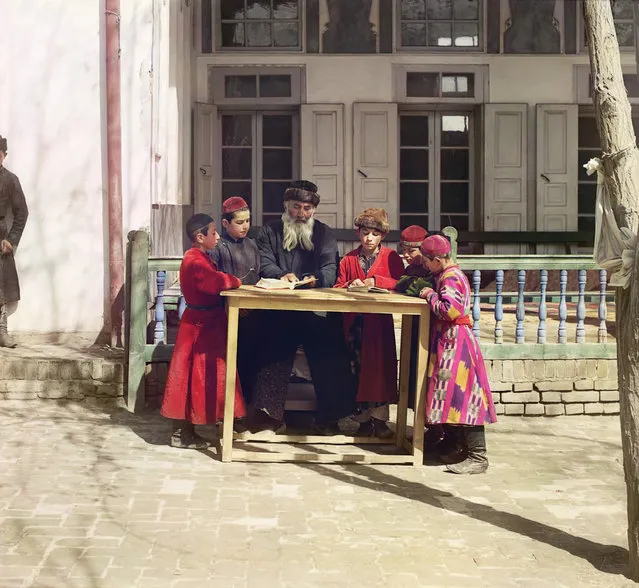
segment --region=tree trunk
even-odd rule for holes
[[[605,189],[610,194],[618,226],[630,228],[636,234],[639,227],[639,205],[638,154],[629,103],[623,79],[620,57],[610,2],[599,0],[583,0],[584,17],[591,69],[595,113],[601,142]],[[628,530],[630,576],[639,581],[639,269],[639,255],[634,260],[631,282],[627,289],[617,288],[616,295],[618,377],[623,458],[627,495]]]

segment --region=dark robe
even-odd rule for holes
[[[20,297],[20,291],[18,277],[15,265],[14,255],[25,227],[28,215],[28,210],[24,194],[17,176],[2,166],[0,166],[0,240],[9,240],[15,252],[5,255],[0,255],[0,304],[18,301]],[[9,229],[6,224],[5,216],[11,211],[13,219]]]
[[[293,273],[299,278],[309,275],[313,275],[318,278],[317,287],[332,287],[336,280],[339,258],[336,240],[330,227],[320,221],[314,220],[312,240],[314,247],[313,251],[306,251],[299,247],[287,252],[283,246],[283,220],[276,220],[263,227],[256,241],[260,252],[261,276],[268,278],[280,278],[289,273]]]
[[[260,263],[259,251],[255,240],[247,237],[237,240],[231,237],[224,228],[220,240],[214,250],[207,252],[220,271],[233,275],[241,280],[243,285],[255,285],[259,279]],[[238,333],[237,366],[243,393],[246,403],[251,400],[257,365],[256,358],[259,343],[258,339],[262,312],[255,310],[243,310],[239,318]]]
[[[223,229],[221,238],[216,247],[209,254],[216,265],[218,270],[236,276],[241,280],[243,285],[252,285],[256,284],[259,278],[260,268],[260,255],[256,242],[252,239],[248,237],[236,240],[232,237]]]
[[[271,417],[279,421],[283,420],[287,390],[297,348],[302,344],[308,361],[317,400],[316,422],[321,425],[327,425],[351,414],[355,407],[356,385],[351,371],[347,348],[342,332],[342,319],[340,314],[291,311],[270,311],[264,313],[262,331],[264,335],[260,344],[259,365],[252,402],[255,408],[266,410]],[[314,247],[313,251],[305,251],[298,247],[289,252],[283,249],[283,223],[279,219],[262,228],[257,240],[260,253],[261,276],[271,278],[280,278],[288,273],[294,273],[299,279],[309,274],[318,278],[318,287],[333,287],[337,275],[338,255],[337,244],[331,229],[323,223],[315,220],[312,239]]]
[[[225,390],[227,330],[227,318],[220,292],[240,287],[241,282],[233,276],[220,272],[205,252],[193,247],[185,253],[180,269],[180,283],[187,307],[181,319],[169,368],[161,412],[163,416],[177,420],[187,420],[195,424],[214,424],[223,419]],[[246,414],[238,378],[235,390],[235,417],[241,417]]]

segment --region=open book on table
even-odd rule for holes
[[[383,288],[375,286],[349,286],[346,291],[353,292],[364,292],[373,293],[386,294],[390,293],[390,290]]]
[[[271,290],[277,290],[294,289],[314,282],[316,278],[308,277],[296,282],[289,282],[284,280],[271,278],[261,278],[255,286],[262,289]]]

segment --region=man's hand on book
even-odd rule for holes
[[[299,280],[295,274],[293,273],[288,273],[280,278],[281,280],[289,282],[298,282]]]

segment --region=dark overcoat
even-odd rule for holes
[[[5,239],[10,242],[13,247],[14,252],[6,255],[0,255],[0,304],[18,301],[20,297],[20,291],[14,256],[27,221],[28,210],[24,194],[17,176],[2,166],[0,166],[0,241]],[[11,227],[7,226],[6,216],[11,212],[12,218]]]

